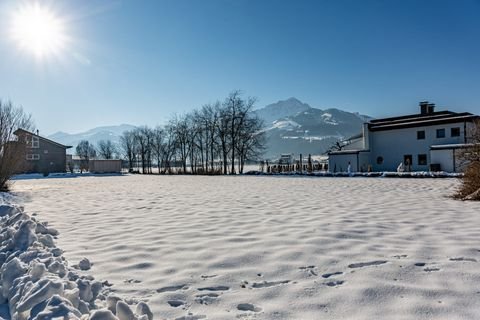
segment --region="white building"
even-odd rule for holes
[[[414,171],[439,171],[456,172],[462,169],[458,157],[459,150],[467,146],[469,133],[473,130],[474,123],[480,117],[469,113],[457,113],[449,111],[434,112],[435,105],[426,101],[420,103],[420,113],[411,115],[372,120],[363,126],[363,133],[346,141],[340,151],[329,152],[329,171],[338,172],[346,171],[350,163],[352,171],[396,171],[400,163]]]

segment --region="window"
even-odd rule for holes
[[[451,137],[459,137],[460,135],[460,128],[458,127],[454,127],[456,128],[451,128]]]
[[[40,155],[38,154],[27,154],[26,157],[27,160],[38,160],[40,159]]]
[[[377,164],[382,165],[384,160],[382,156],[378,156],[377,158],[377,162],[376,160]]]
[[[436,132],[436,137],[439,138],[445,138],[445,129],[437,129]]]
[[[37,136],[32,136],[32,148],[39,148],[39,137]]]
[[[419,154],[418,157],[418,165],[427,165],[427,155],[425,154]]]
[[[48,154],[48,150],[46,148],[44,151],[44,154]]]
[[[38,136],[26,135],[25,137],[25,141],[28,148],[39,148],[39,138]]]
[[[417,131],[417,140],[424,140],[425,138],[425,131],[423,130],[421,131]]]

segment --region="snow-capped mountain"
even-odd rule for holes
[[[323,153],[334,144],[337,140],[346,138],[361,132],[363,123],[371,119],[371,117],[355,113],[348,112],[333,108],[323,110],[311,107],[295,98],[289,98],[289,99],[272,104],[255,111],[258,116],[264,120],[267,134],[267,148],[265,153],[265,157],[270,158],[277,158],[281,153],[310,154],[317,155]],[[279,118],[274,118],[279,115]]]
[[[58,132],[48,136],[48,138],[60,143],[67,145],[73,146],[74,151],[76,146],[81,140],[87,140],[95,145],[102,140],[110,140],[115,143],[118,142],[120,137],[124,131],[131,130],[135,128],[135,126],[127,124],[123,124],[115,126],[106,126],[94,128],[84,132],[73,134],[62,132]]]
[[[311,109],[311,108],[308,104],[304,103],[293,97],[286,100],[280,101],[276,103],[270,104],[260,109],[253,111],[268,124],[274,121]]]

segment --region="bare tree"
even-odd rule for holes
[[[230,128],[231,118],[227,110],[220,105],[216,105],[219,119],[216,124],[216,133],[218,137],[219,143],[221,149],[221,153],[223,170],[223,174],[228,174],[228,156],[230,152],[232,144],[228,142],[230,137],[229,132]]]
[[[93,145],[88,142],[90,141],[85,140],[81,140],[78,144],[76,148],[76,154],[79,156],[80,160],[80,170],[82,174],[83,172],[84,171],[88,171],[89,167],[89,162],[91,158],[95,158],[96,156],[96,150]]]
[[[135,153],[139,156],[141,164],[142,169],[142,173],[151,173],[152,157],[152,130],[146,126],[145,126],[134,129],[133,132],[134,139]]]
[[[221,107],[221,103],[217,101],[214,105],[206,105],[202,108],[200,117],[205,129],[205,141],[206,163],[206,170],[208,173],[208,163],[210,159],[210,171],[213,173],[215,170],[215,160],[218,156],[219,150],[219,137],[218,133],[219,123],[219,114]]]
[[[21,164],[24,163],[26,142],[25,140],[20,140],[14,134],[17,129],[24,129],[28,131],[31,131],[33,127],[33,122],[30,115],[25,114],[21,107],[14,107],[11,102],[3,103],[0,100],[0,190],[3,191],[7,190],[9,178],[21,169]]]
[[[264,129],[264,124],[262,120],[256,116],[252,115],[249,111],[243,123],[243,124],[239,130],[238,136],[237,143],[235,147],[237,151],[239,163],[238,162],[239,169],[239,173],[243,173],[244,169],[245,162],[250,159],[254,160],[258,160],[263,152],[265,148],[266,141],[266,137]]]
[[[189,155],[190,149],[189,142],[190,144],[190,138],[188,118],[185,116],[180,117],[176,117],[172,120],[170,124],[174,129],[175,142],[176,148],[182,164],[183,173],[186,173],[187,165],[187,160]]]
[[[158,169],[158,173],[160,174],[162,170],[163,163],[166,150],[165,137],[165,132],[162,128],[157,126],[153,131],[152,134],[152,157],[154,157],[156,161]]]
[[[135,139],[133,131],[124,131],[120,138],[120,151],[121,149],[123,155],[127,161],[128,163],[128,168],[130,173],[133,169],[135,160]]]
[[[245,148],[249,143],[246,141],[254,137],[253,132],[260,129],[261,123],[257,118],[251,116],[251,112],[257,99],[250,97],[244,100],[241,96],[241,91],[235,89],[225,101],[223,107],[223,116],[227,118],[228,126],[228,142],[230,145],[228,149],[230,153],[230,162],[231,168],[230,173],[235,175],[235,161],[239,159],[241,171],[243,168],[243,164],[245,160],[246,150]],[[242,152],[244,154],[237,154],[238,151]]]
[[[104,159],[113,159],[117,149],[114,143],[110,140],[102,140],[98,142],[98,144],[97,148],[99,156]]]
[[[175,123],[170,122],[164,129],[165,137],[164,144],[163,157],[162,161],[164,168],[164,172],[166,172],[171,173],[172,171],[171,164],[175,156],[176,150],[175,132],[176,130],[174,124]]]

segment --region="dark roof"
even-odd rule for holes
[[[39,137],[39,139],[57,146],[60,147],[67,149],[72,148],[72,146],[67,146],[56,142],[41,136],[26,130],[19,128],[13,133],[18,136],[20,132],[21,133],[24,133]]]
[[[371,120],[368,125],[370,131],[377,131],[398,129],[429,126],[470,121],[480,118],[480,117],[467,112],[461,113],[457,113],[449,111],[442,111],[440,112],[435,112],[428,114],[417,114],[398,117],[387,118]]]

